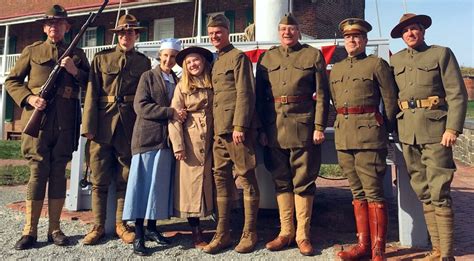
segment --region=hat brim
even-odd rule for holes
[[[42,23],[43,23],[50,20],[64,20],[68,22],[69,24],[73,24],[74,22],[70,18],[57,16],[52,16],[54,17],[43,17],[39,19],[35,20],[35,22]]]
[[[193,47],[189,47],[181,51],[177,54],[176,59],[177,64],[181,67],[183,67],[183,63],[186,56],[192,53],[197,53],[201,55],[211,64],[214,58],[213,53],[208,50],[204,48],[195,46],[191,46]]]
[[[136,30],[140,32],[142,32],[146,30],[146,28],[144,27],[129,27],[125,29],[124,27],[120,27],[118,28],[108,29],[111,31],[116,33],[122,31],[132,30]]]
[[[402,37],[402,32],[403,28],[409,25],[414,24],[422,24],[424,27],[426,29],[430,27],[432,23],[432,21],[430,17],[426,15],[416,15],[414,16],[409,18],[403,21],[398,24],[392,29],[391,34],[390,34],[392,38],[398,38]]]

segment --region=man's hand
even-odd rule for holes
[[[183,123],[185,121],[187,117],[187,113],[186,109],[174,109],[173,112],[173,120],[175,120],[181,123]]]
[[[245,134],[244,132],[236,131],[234,130],[232,135],[234,144],[237,145],[244,142],[245,140]]]
[[[315,130],[313,133],[313,143],[316,144],[320,144],[324,142],[325,138],[324,132],[323,131]]]
[[[174,155],[177,161],[178,160],[182,160],[186,159],[185,152],[184,150],[180,150],[182,151],[178,151],[174,153]]]
[[[70,57],[66,57],[61,60],[60,66],[66,69],[66,71],[72,75],[72,76],[76,76],[77,75],[79,71],[75,64],[74,63],[72,58]]]
[[[456,143],[457,137],[456,135],[448,131],[445,131],[442,137],[442,142],[441,140],[440,144],[446,147],[450,147]]]
[[[92,140],[95,136],[93,134],[89,133],[86,133],[82,135],[88,139],[88,140]]]
[[[31,106],[40,111],[44,110],[45,109],[47,105],[47,101],[44,99],[38,96],[34,95],[30,95],[27,99],[27,103],[31,105]]]

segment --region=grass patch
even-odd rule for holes
[[[22,156],[20,150],[21,143],[20,141],[0,140],[0,159],[22,159]]]
[[[5,166],[0,166],[0,185],[19,185],[28,183],[30,171],[28,166],[24,165],[18,166],[7,165]]]
[[[319,176],[331,178],[343,178],[344,176],[342,172],[342,170],[339,165],[333,164],[322,164],[320,169]]]
[[[466,119],[474,119],[474,101],[468,101],[467,110]]]

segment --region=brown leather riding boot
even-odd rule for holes
[[[259,197],[244,197],[244,205],[245,221],[242,235],[240,241],[234,250],[239,253],[249,253],[253,251],[258,241],[257,228],[257,220],[259,204]]]
[[[48,199],[48,211],[49,219],[48,238],[48,242],[52,242],[56,245],[60,246],[64,246],[69,244],[69,240],[67,236],[66,237],[60,228],[60,218],[62,210],[65,200],[64,198],[60,199]]]
[[[204,241],[202,234],[202,232],[200,226],[191,226],[192,236],[193,243],[195,248],[200,249],[201,249],[208,245],[208,243]]]
[[[452,257],[454,261],[453,246],[454,238],[453,238],[454,214],[451,207],[435,207],[436,222],[437,224],[439,235],[441,259],[448,258],[449,261]]]
[[[271,241],[266,244],[266,249],[273,251],[278,251],[282,250],[290,245],[294,240],[295,235],[294,218],[294,194],[289,192],[287,193],[281,193],[277,195],[277,200],[279,212],[280,223],[281,227],[279,235],[275,239]]]
[[[314,196],[305,195],[303,196],[295,194],[295,207],[297,223],[296,236],[296,242],[301,254],[305,256],[310,256],[314,254],[314,250],[311,243],[310,238],[310,225],[312,213],[313,202]]]
[[[230,216],[230,209],[231,199],[226,197],[217,197],[216,200],[217,204],[218,216],[218,223],[217,227],[216,232],[211,242],[206,246],[201,249],[206,253],[211,254],[215,254],[231,246],[232,242],[230,235],[230,226],[229,222]]]
[[[352,203],[353,205],[356,223],[357,235],[358,240],[358,244],[353,246],[346,251],[342,251],[337,254],[342,260],[354,260],[359,259],[363,257],[370,256],[370,252],[371,248],[370,243],[370,234],[368,212],[368,205],[367,201],[363,200],[358,200],[354,199]]]
[[[370,232],[371,239],[372,257],[372,261],[380,261],[385,260],[385,247],[387,230],[388,220],[387,207],[385,202],[369,202],[368,205]]]

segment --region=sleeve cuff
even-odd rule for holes
[[[457,136],[459,136],[460,133],[458,131],[450,129],[446,129],[446,132],[448,132]]]
[[[234,131],[235,131],[243,132],[247,129],[241,126],[234,126]]]
[[[325,129],[326,128],[321,125],[319,125],[315,124],[315,130],[324,132]]]

